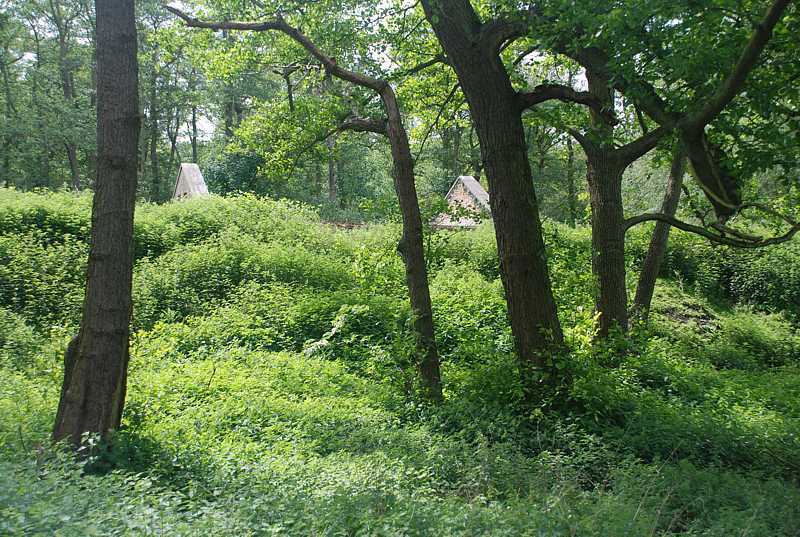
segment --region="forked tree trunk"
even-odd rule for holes
[[[422,0],[425,13],[456,73],[469,105],[473,122],[480,141],[482,159],[489,184],[490,201],[510,322],[515,341],[522,381],[529,399],[535,398],[538,391],[538,371],[545,367],[552,353],[561,349],[563,338],[550,283],[537,201],[534,189],[521,116],[522,111],[508,75],[495,49],[481,43],[484,28],[468,0]]]
[[[633,307],[633,313],[641,321],[647,321],[656,282],[666,250],[671,226],[664,222],[657,222],[652,235],[647,254],[643,263],[636,289]],[[681,190],[686,167],[686,155],[681,147],[674,151],[667,183],[666,192],[659,212],[671,216],[675,215],[681,195]]]
[[[137,172],[137,147],[140,125],[137,88],[138,69],[134,0],[96,0],[97,26],[98,97],[97,124],[98,173],[92,211],[92,233],[81,327],[66,352],[64,381],[53,432],[53,440],[67,439],[78,446],[84,433],[98,433],[104,436],[119,427],[124,403],[129,352],[129,327],[131,315],[132,239]]]

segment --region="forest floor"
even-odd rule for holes
[[[89,197],[69,194],[24,194],[0,189],[0,535],[278,535],[795,536],[800,535],[800,338],[793,293],[799,292],[800,247],[793,245],[736,258],[737,270],[730,270],[731,256],[676,234],[649,322],[625,341],[601,348],[594,345],[588,231],[547,223],[550,269],[571,354],[557,364],[567,379],[534,408],[522,406],[491,229],[436,233],[427,244],[438,343],[443,360],[444,403],[437,407],[420,402],[415,391],[402,265],[394,250],[400,227],[389,223],[350,230],[331,229],[307,207],[246,196],[137,207],[134,329],[128,395],[122,429],[114,435],[112,451],[96,445],[79,461],[48,441],[61,384],[63,351],[78,322],[89,227]],[[629,241],[631,284],[647,238],[645,229]]]

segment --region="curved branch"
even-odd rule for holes
[[[736,235],[744,238],[738,239],[715,233],[706,228],[684,222],[672,216],[661,213],[645,213],[625,220],[624,225],[625,231],[638,224],[649,221],[658,221],[666,223],[681,230],[696,234],[704,237],[716,243],[741,248],[759,248],[782,243],[792,239],[795,234],[800,230],[800,223],[794,223],[790,229],[783,235],[767,238],[754,237],[737,232]]]
[[[336,77],[360,86],[369,88],[380,93],[388,85],[386,81],[359,74],[341,67],[337,64],[336,60],[323,52],[306,36],[298,29],[290,26],[280,14],[276,15],[274,19],[257,23],[228,21],[202,21],[192,17],[175,7],[166,5],[166,9],[183,20],[188,27],[221,30],[240,30],[260,32],[271,31],[278,31],[293,39],[322,64],[327,72]]]
[[[682,122],[682,127],[691,130],[699,131],[712,121],[739,92],[749,74],[757,63],[759,56],[770,39],[774,28],[781,18],[791,0],[774,0],[763,19],[759,22],[730,74],[720,85],[712,96],[707,100],[700,110]]]
[[[511,40],[516,39],[525,35],[528,29],[528,25],[520,21],[512,21],[501,19],[494,19],[482,25],[479,38],[482,46],[490,49],[493,53],[499,53],[502,46]]]
[[[387,120],[383,119],[363,118],[364,117],[351,116],[346,119],[337,127],[336,131],[344,131],[346,130],[358,132],[371,132],[387,136]]]
[[[550,100],[558,100],[564,102],[571,102],[584,105],[590,108],[602,116],[606,123],[613,125],[618,124],[618,119],[613,111],[603,107],[601,102],[589,92],[585,91],[577,91],[568,86],[557,84],[539,84],[531,91],[517,93],[520,110],[523,111],[543,102]]]

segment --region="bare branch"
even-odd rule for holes
[[[800,230],[800,223],[794,223],[790,229],[782,235],[768,238],[757,237],[736,231],[735,236],[741,238],[731,238],[721,233],[716,233],[704,227],[687,223],[667,214],[659,213],[647,213],[626,219],[624,225],[625,231],[638,224],[649,221],[660,221],[682,230],[702,236],[713,242],[734,247],[751,249],[764,247],[782,243],[792,239],[795,234]],[[725,228],[728,233],[735,230]]]
[[[420,145],[420,147],[414,160],[415,164],[420,157],[427,141],[434,128],[436,127],[440,119],[443,114],[444,110],[454,97],[460,85],[457,83],[452,87],[445,100],[440,106],[436,117],[429,127]]]
[[[414,75],[432,66],[440,63],[448,65],[449,61],[444,54],[438,54],[433,57],[414,66],[406,70],[400,71],[392,75],[391,79],[395,80]]]
[[[619,121],[613,111],[603,107],[601,102],[597,98],[587,91],[577,91],[568,86],[556,84],[540,84],[529,92],[521,92],[517,93],[520,110],[523,111],[536,105],[549,100],[559,100],[565,102],[571,102],[581,104],[587,106],[596,112],[608,123],[615,126]]]

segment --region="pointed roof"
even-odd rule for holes
[[[482,213],[486,215],[491,214],[488,193],[473,176],[459,176],[453,183],[446,196],[449,210],[438,215],[431,223],[434,227],[442,229],[473,229],[480,223]]]
[[[459,176],[448,191],[446,198],[449,200],[459,183],[463,185],[467,191],[475,200],[481,208],[490,213],[489,195],[474,176]]]
[[[200,169],[198,165],[194,163],[181,163],[179,172],[176,181],[173,195],[173,199],[191,198],[194,197],[208,195],[209,192]]]

